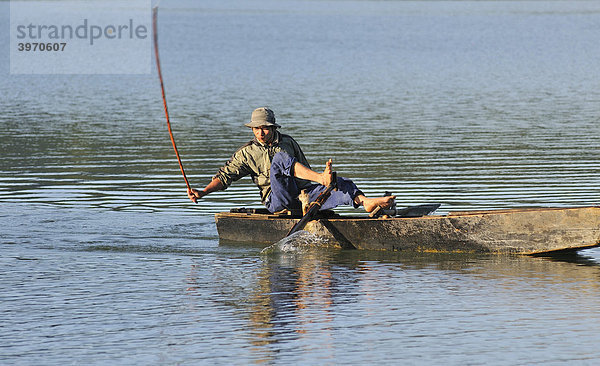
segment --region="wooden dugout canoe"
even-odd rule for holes
[[[477,252],[519,254],[532,254],[563,250],[577,250],[600,245],[600,206],[556,208],[522,208],[498,210],[451,212],[446,215],[433,215],[416,217],[371,218],[367,217],[331,215],[319,218],[308,223],[305,230],[320,236],[324,245],[367,250],[402,250],[456,252]],[[216,224],[220,239],[227,241],[273,244],[283,238],[299,218],[265,213],[260,210],[250,210],[246,212],[242,209],[237,212],[222,212],[215,215]]]

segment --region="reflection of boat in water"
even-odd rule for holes
[[[333,350],[341,337],[352,336],[360,332],[376,334],[401,323],[401,337],[413,338],[413,332],[406,334],[403,329],[422,330],[425,324],[432,324],[428,334],[435,334],[440,324],[457,327],[456,331],[489,333],[489,328],[481,327],[482,321],[494,331],[516,337],[523,334],[523,329],[531,329],[537,340],[542,339],[549,328],[560,342],[565,341],[562,335],[577,328],[590,339],[596,335],[597,295],[600,290],[600,261],[594,261],[576,252],[547,254],[543,257],[480,254],[476,253],[426,253],[322,249],[312,248],[301,252],[276,251],[256,258],[244,255],[243,260],[254,259],[253,276],[244,276],[249,266],[238,266],[225,272],[221,265],[212,267],[212,272],[202,273],[197,280],[201,287],[207,277],[218,284],[224,294],[209,297],[220,307],[230,307],[234,311],[246,310],[251,342],[262,362],[280,360],[281,353],[273,344],[312,341],[319,337],[319,350]],[[222,242],[225,247],[260,249],[259,245]],[[375,363],[390,363],[386,351]],[[341,359],[336,354],[336,363],[351,363]],[[395,338],[390,341],[396,347],[399,341]],[[450,339],[446,346],[455,347]],[[528,363],[526,354],[522,363]],[[540,318],[540,308],[545,314]],[[580,265],[583,260],[589,265]]]
[[[446,215],[432,215],[417,217],[392,217],[344,216],[332,213],[324,214],[307,224],[305,229],[324,238],[325,245],[359,249],[400,251],[405,250],[450,252],[475,252],[529,254],[566,250],[577,250],[600,245],[600,206],[556,208],[522,208],[499,210],[452,212]],[[261,209],[235,209],[230,212],[216,213],[215,218],[220,239],[229,241],[271,244],[283,238],[294,224],[299,221],[300,216],[271,214]]]

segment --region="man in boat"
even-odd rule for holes
[[[238,149],[227,163],[221,167],[210,183],[203,190],[189,189],[188,196],[195,203],[207,194],[226,189],[233,182],[249,174],[260,191],[262,202],[270,212],[299,209],[301,205],[299,198],[300,194],[308,195],[308,201],[313,202],[332,182],[332,162],[330,158],[322,174],[313,171],[299,145],[291,136],[279,132],[274,113],[271,109],[263,107],[255,109],[252,113],[250,122],[244,125],[252,129],[255,138]],[[367,198],[350,179],[337,176],[337,188],[322,206],[321,210],[331,209],[340,205],[363,206],[368,213],[380,206],[387,209],[394,203],[395,196]]]

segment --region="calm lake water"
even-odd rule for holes
[[[166,128],[157,76],[73,75],[9,75],[9,52],[1,52],[0,83],[0,363],[13,365],[100,364],[501,364],[596,364],[600,358],[600,248],[560,257],[526,257],[444,254],[382,253],[310,249],[298,242],[294,250],[261,254],[261,247],[219,244],[212,214],[235,207],[260,207],[258,191],[247,178],[195,205],[188,200]],[[191,184],[202,188],[237,147],[251,138],[244,125],[255,107],[267,105],[275,110],[283,131],[296,137],[314,168],[320,171],[329,157],[340,174],[353,178],[369,196],[392,190],[401,206],[439,201],[441,214],[453,210],[600,204],[600,1],[187,1],[165,0],[160,3],[159,22],[161,60],[174,132]],[[0,2],[0,24],[9,29],[9,2]],[[9,50],[8,33],[0,35],[0,49]]]

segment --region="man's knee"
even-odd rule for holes
[[[287,176],[291,176],[292,170],[295,163],[296,159],[287,153],[283,151],[278,151],[274,156],[271,163],[271,172],[278,173]]]

